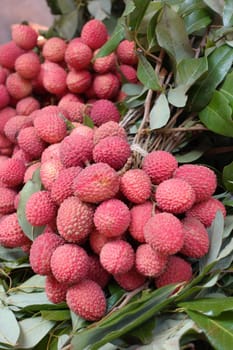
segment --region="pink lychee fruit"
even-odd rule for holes
[[[5,125],[9,119],[12,119],[10,118],[16,115],[16,110],[13,108],[8,106],[0,110],[0,133],[2,134],[4,133],[4,129]]]
[[[92,230],[89,236],[89,243],[92,250],[95,254],[99,255],[101,250],[106,243],[115,238],[111,238],[106,236],[102,234],[96,229]],[[118,238],[117,236],[116,239]]]
[[[9,104],[10,100],[10,96],[6,87],[4,86],[6,85],[1,84],[0,87],[0,109],[4,108],[5,107]]]
[[[127,139],[127,135],[125,129],[122,127],[116,122],[112,121],[107,121],[109,122],[104,123],[97,128],[96,129],[94,132],[94,144],[96,145],[98,142],[106,137],[111,136],[117,136],[122,138],[126,140]]]
[[[129,65],[123,64],[122,63],[119,67],[120,76],[120,80],[122,80],[122,81],[126,80],[130,83],[135,84],[138,82],[137,76],[137,72],[135,68]]]
[[[26,116],[31,114],[34,111],[39,109],[40,108],[40,104],[38,100],[35,98],[31,96],[27,97],[26,97],[18,101],[16,105],[16,112],[18,115],[22,115]]]
[[[13,24],[11,28],[11,33],[13,41],[17,44],[16,45],[23,49],[27,50],[31,50],[32,49],[36,46],[37,42],[38,33],[31,27],[27,25],[23,24]]]
[[[133,206],[130,211],[131,217],[131,221],[129,227],[129,231],[132,237],[137,241],[141,243],[145,243],[145,239],[143,231],[144,226],[148,220],[152,217],[153,211],[153,206],[152,202],[148,201],[145,202],[145,203]]]
[[[136,65],[138,61],[138,57],[136,53],[135,43],[134,41],[130,41],[126,39],[126,40],[121,41],[117,48],[116,54],[117,53],[118,60],[123,64],[132,65]]]
[[[3,217],[0,222],[0,245],[1,245],[8,248],[13,248],[20,247],[26,244],[30,241],[29,239],[24,233],[20,226],[18,220],[16,212]]]
[[[82,41],[92,49],[95,50],[101,47],[106,42],[108,38],[108,34],[107,29],[103,22],[99,20],[95,19],[92,19],[87,22],[86,22],[81,31],[81,37]]]
[[[19,185],[23,183],[24,176],[26,169],[25,165],[23,161],[18,159],[9,158],[1,165],[0,174],[0,179],[3,183],[9,187],[14,187]]]
[[[85,92],[90,86],[92,81],[92,77],[91,73],[87,70],[82,70],[78,71],[72,70],[67,75],[66,83],[69,90],[70,91],[74,93],[80,94],[85,93]]]
[[[101,288],[105,288],[108,283],[110,279],[110,275],[102,266],[97,255],[89,255],[89,268],[87,276],[88,279],[92,280],[98,284],[99,284]]]
[[[82,123],[83,122],[83,118],[86,113],[87,107],[83,102],[75,101],[65,101],[62,103],[60,103],[61,101],[58,104],[58,105],[61,109],[63,111],[66,113],[66,118],[71,121],[74,122],[78,122]]]
[[[11,70],[15,69],[14,68],[15,62],[17,58],[25,52],[25,51],[16,45],[14,41],[10,41],[2,45],[0,45],[0,65]]]
[[[14,201],[17,194],[17,192],[12,189],[3,187],[0,187],[0,214],[9,214],[14,212],[15,210],[14,205]]]
[[[32,121],[30,117],[31,116],[25,116],[15,115],[17,116],[13,116],[5,123],[4,128],[4,133],[11,142],[16,143],[17,143],[17,137],[21,129],[27,127],[32,126]]]
[[[137,269],[142,275],[150,277],[154,277],[160,275],[165,269],[167,262],[168,258],[167,256],[160,253],[155,250],[148,244],[142,244],[137,248],[136,253],[135,263]]]
[[[66,294],[69,287],[66,283],[61,283],[56,280],[52,275],[47,275],[45,281],[45,292],[49,300],[50,301],[55,304],[56,304],[67,301],[66,300]]]
[[[31,51],[28,52],[23,54],[18,57],[15,62],[15,69],[22,78],[27,79],[31,79],[36,78],[40,71],[41,66],[40,65],[40,60],[38,56],[35,52]]]
[[[18,144],[22,150],[26,152],[31,158],[32,159],[39,159],[43,151],[46,147],[46,143],[39,137],[35,128],[36,127],[31,126],[26,128],[21,129],[19,133],[17,138]]]
[[[102,74],[112,71],[116,66],[116,56],[114,52],[110,53],[110,54],[103,57],[98,57],[96,58],[95,56],[98,54],[99,50],[97,50],[94,52],[94,56],[93,68],[95,72]]]
[[[100,99],[95,102],[94,102],[92,107],[91,110],[90,116],[96,126],[99,126],[106,122],[113,121],[117,123],[120,121],[120,114],[117,108],[114,103],[108,100],[104,99]]]
[[[79,41],[80,42],[71,41],[68,45],[66,50],[65,53],[65,60],[68,65],[77,70],[87,69],[91,61],[93,55],[92,51],[90,47],[84,43]]]
[[[60,160],[57,160],[53,159],[42,163],[40,169],[40,175],[41,181],[45,189],[50,191],[54,182],[57,178],[59,175],[60,171],[64,168]]]
[[[16,72],[15,73],[11,73],[7,78],[6,82],[6,86],[9,93],[14,99],[19,100],[31,94],[32,90],[32,86],[31,81],[23,78]]]
[[[117,95],[119,91],[120,87],[120,82],[117,76],[110,72],[103,74],[99,74],[94,77],[93,84],[93,88],[96,95],[99,99],[110,99],[110,100],[114,99]]]
[[[41,164],[42,163],[38,161],[38,162],[33,163],[29,166],[27,168],[24,175],[24,183],[25,183],[32,179],[34,173],[39,167],[40,169]]]
[[[46,90],[52,94],[61,95],[59,94],[64,94],[66,91],[66,82],[67,74],[65,70],[59,65],[57,63],[46,61],[41,65],[42,73],[42,77],[43,85]]]
[[[51,61],[52,62],[60,62],[64,60],[65,52],[67,45],[64,39],[62,39],[58,37],[53,37],[49,39],[48,39],[43,46],[42,53],[43,57],[47,60]]]
[[[116,274],[115,273],[114,278],[119,285],[124,289],[128,291],[132,291],[140,287],[145,283],[146,279],[146,277],[139,273],[135,267],[134,265],[133,268],[127,272],[122,274]]]
[[[127,199],[132,202],[138,204],[144,203],[147,199],[148,200],[151,194],[151,188],[152,186],[150,178],[143,170],[139,169],[131,169],[127,171],[126,171],[121,178],[120,185],[120,190]]]
[[[43,152],[41,156],[41,163],[43,163],[49,160],[53,159],[60,160],[60,143],[56,143],[48,146]]]

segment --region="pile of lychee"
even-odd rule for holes
[[[114,52],[105,57],[95,58],[96,53],[108,39],[107,29],[102,22],[94,19],[85,24],[79,37],[67,42],[60,38],[49,38],[41,48],[37,46],[38,34],[30,27],[23,24],[14,25],[12,29],[12,41],[0,47],[0,235],[0,245],[10,248],[20,247],[29,254],[29,260],[34,273],[46,276],[45,290],[50,301],[56,303],[66,301],[69,308],[83,318],[92,322],[101,318],[106,314],[106,286],[112,278],[126,291],[131,291],[149,283],[158,288],[170,283],[188,282],[193,275],[190,260],[202,258],[209,251],[209,238],[206,228],[210,226],[218,210],[227,215],[222,203],[213,197],[217,184],[215,173],[205,166],[189,164],[178,166],[177,160],[172,154],[162,150],[152,151],[145,156],[140,168],[129,168],[125,165],[134,156],[125,131],[119,123],[121,117],[116,103],[125,97],[120,88],[123,81],[137,83],[136,67],[137,61],[134,42],[123,40]],[[45,226],[44,231],[33,242],[24,234],[17,217],[17,209],[20,204],[20,192],[39,167],[43,189],[31,195],[26,204],[25,217],[31,225],[36,227]],[[93,121],[94,129],[82,123],[87,115]]]

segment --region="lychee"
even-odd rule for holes
[[[0,222],[0,245],[9,248],[21,247],[21,246],[26,244],[30,241],[29,239],[24,233],[20,226],[18,220],[16,212],[3,217]]]
[[[43,57],[47,60],[51,61],[52,62],[60,62],[64,60],[65,52],[67,45],[64,39],[62,39],[58,37],[52,37],[47,40],[43,46],[42,53]]]
[[[19,185],[23,183],[24,176],[26,169],[24,162],[22,160],[9,158],[1,165],[0,174],[0,179],[3,183],[9,187],[14,187]]]
[[[77,101],[65,101],[62,103],[59,102],[58,105],[61,109],[61,110],[66,112],[66,118],[71,121],[74,122],[78,122],[82,123],[83,121],[83,116],[85,115],[86,109],[87,109],[85,104],[81,102]]]
[[[5,123],[4,128],[4,132],[5,134],[11,142],[16,143],[17,141],[17,137],[21,129],[27,127],[32,126],[32,121],[30,117],[31,116],[23,116],[17,115],[12,117]]]
[[[163,211],[170,212],[176,214],[184,213],[191,208],[195,201],[195,192],[190,184],[184,180],[176,178],[171,178],[160,183],[156,189],[155,198],[159,208]]]
[[[183,245],[184,241],[184,236],[183,227],[181,221],[171,213],[167,213],[159,213],[149,219],[146,223],[143,230],[146,243],[150,244],[152,247],[154,249],[160,253],[166,255],[171,255],[179,252]]]
[[[82,41],[92,49],[94,50],[100,48],[106,42],[108,38],[108,34],[107,29],[103,22],[99,20],[95,19],[92,19],[85,23],[81,31],[81,37]]]
[[[14,205],[14,201],[17,194],[17,192],[12,189],[3,187],[0,187],[0,214],[9,214],[15,211]]]
[[[124,81],[125,78],[129,83],[136,84],[138,81],[137,76],[137,72],[135,68],[129,65],[123,64],[119,66],[120,78],[120,80]]]
[[[64,168],[60,160],[57,160],[53,159],[42,163],[40,169],[40,175],[41,181],[45,189],[50,191],[54,182],[57,178],[59,175],[60,171]]]
[[[100,99],[95,102],[94,102],[92,107],[91,110],[90,116],[96,126],[99,126],[106,122],[113,121],[117,123],[120,121],[120,114],[117,108],[114,103],[108,100],[104,99]]]
[[[66,299],[67,304],[70,309],[75,313],[86,320],[91,321],[95,321],[101,319],[104,315],[106,311],[106,299],[104,294],[100,286],[95,282],[91,280],[86,279],[81,282],[70,287],[67,292]]]
[[[101,250],[106,243],[115,238],[111,238],[106,236],[102,234],[96,229],[92,230],[89,236],[89,243],[91,248],[93,252],[99,255]],[[117,236],[116,238],[118,238]]]
[[[43,152],[41,158],[41,163],[45,162],[45,161],[53,159],[60,160],[60,143],[56,143],[48,146]]]
[[[127,139],[127,135],[125,129],[122,127],[116,122],[112,121],[107,121],[109,122],[104,123],[98,128],[94,131],[94,144],[96,145],[98,142],[106,137],[111,136],[117,136],[122,138],[126,140]]]
[[[150,178],[143,170],[139,169],[131,169],[127,171],[126,171],[121,178],[120,185],[120,190],[127,199],[134,203],[139,204],[143,203],[147,200],[148,200],[151,194],[151,187],[152,187]]]
[[[89,269],[89,257],[84,249],[75,244],[68,244],[68,243],[57,247],[54,251],[51,257],[51,261],[50,261],[52,273],[58,282],[63,283],[71,284],[79,282],[87,276]]]
[[[187,217],[193,217],[198,219],[207,227],[209,227],[215,218],[217,211],[221,211],[224,217],[226,216],[226,209],[222,203],[218,200],[212,197],[209,198],[209,199],[193,205],[193,207],[186,212]]]
[[[29,166],[27,168],[24,175],[24,183],[25,183],[32,179],[34,173],[41,165],[41,164],[38,160],[38,162],[33,163]]]
[[[138,58],[136,52],[135,43],[134,41],[130,41],[126,39],[126,40],[121,41],[116,50],[117,56],[119,60],[122,64],[132,65],[136,65],[138,61]]]
[[[40,71],[40,60],[38,56],[35,52],[31,51],[21,55],[16,59],[15,64],[15,69],[22,78],[27,79],[31,79],[36,78]]]
[[[5,125],[9,119],[12,119],[10,118],[16,115],[16,110],[13,108],[8,106],[0,110],[0,133],[4,133],[4,129]]]
[[[145,203],[133,206],[130,211],[131,217],[131,221],[129,227],[129,231],[132,237],[137,241],[141,243],[145,242],[145,240],[143,230],[144,226],[148,220],[152,217],[153,211],[153,206],[152,202],[148,201],[145,202]]]
[[[5,68],[1,66],[0,67],[0,84],[5,84],[6,79],[9,74],[7,68]]]
[[[99,284],[101,288],[105,288],[110,279],[110,274],[104,269],[100,263],[99,258],[98,256],[94,255],[89,255],[89,268],[87,276],[88,279],[92,280],[98,284]]]
[[[144,159],[142,164],[142,168],[150,177],[153,184],[158,184],[163,181],[168,179],[171,178],[175,170],[177,169],[178,165],[176,158],[170,153],[169,152],[158,150],[160,151],[153,151],[146,155]]]
[[[167,265],[165,271],[158,277],[155,280],[156,287],[159,288],[169,284],[175,283],[188,282],[191,280],[192,276],[192,268],[190,264],[188,262],[181,258],[177,256],[170,256],[168,259]]]
[[[60,206],[58,210],[57,219],[57,227],[60,234],[66,241],[80,244],[84,242],[93,228],[93,220],[94,210],[92,206],[88,204],[82,202],[76,197],[71,196],[65,199]]]
[[[99,99],[110,99],[110,100],[114,99],[117,95],[119,91],[120,87],[120,82],[116,75],[110,72],[103,74],[99,74],[94,77],[93,84],[93,88],[96,95]]]
[[[18,144],[22,150],[29,154],[32,159],[38,159],[41,155],[46,146],[46,143],[39,137],[35,128],[35,127],[31,126],[31,127],[24,128],[22,130],[21,129],[17,138]]]
[[[56,280],[52,275],[48,275],[50,276],[46,276],[45,285],[45,292],[49,300],[53,303],[57,304],[66,301],[66,294],[69,286],[65,283],[61,283]]]
[[[76,70],[80,70],[88,68],[89,65],[91,61],[93,53],[90,47],[84,43],[79,41],[80,42],[71,41],[68,45],[66,50],[65,53],[65,59],[66,63]]]
[[[6,85],[1,84],[0,87],[0,109],[4,108],[5,107],[9,104],[10,100],[10,96],[6,87],[4,86]]]
[[[99,141],[99,143],[94,147],[93,152],[93,158],[96,163],[101,162],[106,163],[116,170],[118,170],[122,168],[126,163],[131,154],[130,143],[129,145],[128,141],[118,136],[109,136]]]
[[[78,71],[72,70],[67,75],[66,83],[68,88],[71,92],[80,94],[85,92],[90,86],[92,81],[92,77],[91,73],[87,70],[82,70]]]
[[[11,28],[11,33],[13,41],[15,42],[17,46],[21,47],[22,49],[29,50],[33,49],[36,45],[37,43],[37,39],[38,35],[36,31],[31,27],[27,25],[23,24],[13,24]]]
[[[16,112],[18,115],[22,115],[26,116],[31,114],[34,111],[39,109],[40,108],[40,104],[38,100],[31,96],[27,97],[26,97],[18,101],[16,105]]]
[[[57,63],[46,61],[41,65],[42,73],[42,79],[44,88],[49,92],[56,95],[63,94],[66,92],[66,82],[67,74],[65,70],[59,65]]]
[[[115,273],[114,278],[119,285],[124,289],[128,291],[131,291],[136,289],[140,287],[145,283],[146,279],[146,277],[139,273],[134,266],[132,269],[125,273],[121,274],[116,274]]]
[[[31,94],[32,90],[32,85],[30,81],[21,77],[16,71],[15,73],[11,73],[7,78],[6,82],[6,86],[9,93],[14,99],[19,100]]]
[[[165,269],[168,260],[167,256],[160,253],[155,250],[148,244],[142,244],[137,248],[136,253],[135,263],[137,269],[142,275],[150,277],[154,277],[160,275]]]
[[[95,72],[102,74],[112,71],[116,66],[116,56],[114,52],[110,53],[110,54],[103,57],[101,57],[95,58],[95,56],[99,51],[100,50],[96,50],[94,53],[94,57],[93,68]]]
[[[60,236],[48,229],[45,229],[43,233],[36,237],[31,246],[30,250],[29,261],[30,259],[30,264],[34,272],[40,275],[51,275],[51,269],[50,262],[52,254],[57,247],[65,243],[65,242]]]
[[[216,189],[217,185],[217,180],[214,171],[205,166],[193,164],[186,164],[177,168],[173,175],[176,178],[182,179],[188,182],[193,188],[195,192],[196,196],[196,202],[204,201],[205,200],[212,196]]]
[[[14,41],[10,41],[2,45],[0,45],[0,65],[11,70],[15,69],[14,68],[15,62],[17,58],[25,52],[25,51],[16,45]]]
[[[56,214],[56,206],[54,202],[52,200],[49,192],[44,190],[42,190],[32,194],[26,204],[26,208],[25,211],[26,217],[30,224],[34,226],[42,226],[48,224],[55,218]]]
[[[114,274],[118,274],[127,272],[133,267],[135,260],[135,255],[134,251],[132,247],[128,242],[121,240],[114,240],[116,241],[107,242],[103,247],[100,253],[100,261],[105,270],[114,275]]]

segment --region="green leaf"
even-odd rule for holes
[[[203,57],[199,58],[192,58],[184,59],[179,63],[177,67],[176,84],[179,85],[184,85],[188,88],[187,89],[191,87],[208,69],[208,62],[206,57]]]
[[[43,305],[47,305],[47,307],[50,305],[54,305],[48,299],[45,293],[43,292],[26,293],[22,292],[16,292],[18,293],[14,293],[10,294],[7,300],[8,305],[13,305],[18,307],[19,308],[34,307],[37,309]]]
[[[60,18],[55,21],[55,28],[60,36],[67,39],[72,39],[74,36],[76,32],[78,25],[78,13],[76,9],[73,11],[68,13],[61,16],[60,17]]]
[[[175,65],[183,59],[193,57],[193,53],[188,37],[183,19],[179,15],[179,14],[166,5],[164,7],[160,15],[158,23],[156,29],[157,40],[160,46],[166,51],[173,61]]]
[[[57,0],[57,3],[60,9],[62,14],[66,14],[75,10],[76,6],[75,1],[73,0]]]
[[[125,8],[123,14],[121,15],[125,17],[131,14],[136,8],[135,4],[133,0],[128,0],[125,5]]]
[[[12,347],[16,346],[19,336],[20,332],[20,329],[17,321],[14,314],[9,308],[5,307],[0,307],[0,342]]]
[[[139,60],[137,70],[137,76],[141,83],[145,85],[148,89],[151,89],[156,91],[161,90],[161,85],[160,87],[159,79],[152,66],[148,60],[140,52],[139,56]]]
[[[168,99],[169,103],[173,105],[173,106],[180,107],[184,107],[186,104],[188,96],[186,94],[186,86],[184,85],[180,85],[175,88],[168,91]]]
[[[46,320],[55,321],[60,321],[69,320],[70,318],[70,311],[68,310],[42,310],[41,313],[42,318]]]
[[[55,324],[55,322],[45,320],[41,317],[34,317],[32,318],[28,318],[21,321],[19,323],[21,331],[20,336],[18,342],[18,348],[23,349],[30,349],[36,346],[46,335],[53,328]]]
[[[94,123],[92,119],[87,115],[84,115],[83,120],[83,125],[85,125],[93,129],[94,127]]]
[[[228,74],[225,79],[222,86],[221,85],[220,91],[225,97],[228,100],[232,110],[233,110],[233,93],[232,89],[233,83],[233,72],[232,72]]]
[[[188,314],[202,331],[204,332],[210,343],[215,349],[222,350],[229,350],[233,348],[233,323],[232,321],[233,317],[233,313],[224,313],[220,316],[215,318],[211,318],[201,314],[197,312],[188,310],[187,312]]]
[[[225,187],[228,191],[233,192],[233,162],[231,162],[231,163],[224,167],[223,169],[222,176],[222,180]]]
[[[150,124],[150,129],[152,130],[160,128],[166,125],[170,117],[170,110],[168,102],[165,94],[161,93],[159,96],[155,101],[155,102],[150,112],[149,118]]]
[[[17,290],[19,290],[23,291],[27,293],[30,293],[38,290],[39,289],[44,289],[45,287],[45,276],[38,275],[34,275],[31,277],[23,283],[18,286],[17,285]]]
[[[21,248],[7,248],[0,246],[0,260],[9,261],[16,261],[26,256],[26,255],[22,250]]]
[[[226,45],[216,48],[208,57],[208,72],[205,77],[198,82],[191,88],[189,96],[189,109],[195,111],[199,111],[205,107],[209,102],[215,89],[224,79],[228,72],[231,67],[233,60],[233,49]]]
[[[46,0],[47,4],[50,8],[51,13],[55,15],[57,15],[61,14],[61,10],[59,6],[58,7],[58,3],[57,0]]]
[[[190,0],[182,0],[178,8],[178,13],[184,17],[189,14],[194,12],[195,11],[202,8],[206,7],[204,3],[203,5],[203,0],[194,0],[196,1]]]
[[[94,17],[94,18],[99,20],[102,21],[107,18],[108,18],[111,12],[111,1],[109,0],[93,0],[89,2],[88,3],[87,5],[89,13]]]
[[[135,328],[131,331],[126,334],[126,340],[129,336],[129,338],[134,337],[132,338],[137,339],[143,344],[147,344],[151,342],[153,338],[153,332],[157,322],[155,318],[151,318],[146,322],[138,327]]]
[[[179,154],[175,154],[175,157],[179,163],[190,163],[198,159],[204,154],[205,150],[206,150],[204,146],[202,146],[202,147],[194,149],[186,153]]]
[[[204,0],[204,1],[210,8],[221,16],[223,12],[224,1],[223,3],[223,1],[215,0]]]
[[[184,17],[184,21],[186,29],[188,34],[191,34],[200,30],[207,27],[211,22],[212,21],[210,16],[209,15],[208,11],[207,11],[204,9],[199,9],[194,11],[188,15]]]
[[[34,173],[32,179],[27,182],[24,186],[20,193],[20,199],[17,211],[17,217],[20,225],[25,234],[29,239],[33,240],[44,231],[44,226],[42,227],[33,227],[28,221],[25,214],[25,210],[26,204],[28,200],[32,194],[41,190],[42,186],[40,178],[40,169],[37,169]]]
[[[65,345],[67,345],[67,342],[70,341],[70,336],[68,334],[64,334],[60,336],[59,335],[58,342],[56,350],[62,350]]]
[[[210,130],[218,134],[230,137],[233,137],[233,131],[232,110],[230,106],[228,101],[225,97],[220,91],[215,91],[211,100],[209,104],[199,113],[199,117],[203,124]]]
[[[204,314],[207,316],[214,317],[218,316],[224,312],[229,311],[233,311],[233,297],[227,297],[229,298],[225,298],[219,302],[219,299],[210,298],[200,299],[194,301],[184,302],[179,304],[178,306],[185,309],[186,311],[189,310],[196,311],[200,313]]]
[[[224,26],[233,26],[233,4],[232,0],[226,0],[224,1],[223,18],[223,22]]]
[[[135,8],[133,12],[131,12],[127,20],[128,24],[128,27],[132,30],[137,31],[137,30],[141,24],[142,20],[143,20],[145,13],[151,1],[149,0],[134,0]]]
[[[126,93],[129,96],[136,96],[140,95],[143,90],[143,85],[137,84],[133,84],[127,83],[122,86],[122,91]]]
[[[233,229],[233,215],[228,215],[225,217],[224,224],[224,233],[223,237],[226,238],[230,235]]]

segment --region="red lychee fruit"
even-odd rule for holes
[[[52,254],[57,247],[65,243],[65,242],[61,237],[50,230],[46,228],[43,233],[36,237],[31,246],[29,258],[31,267],[36,274],[43,275],[51,275],[51,269],[50,262]]]
[[[17,115],[12,117],[5,123],[4,128],[4,132],[7,137],[11,142],[16,143],[17,141],[17,137],[21,129],[31,126],[32,126],[32,121],[30,117],[31,116],[23,116]]]
[[[196,196],[196,202],[204,201],[205,200],[212,196],[216,189],[217,185],[217,181],[215,173],[210,169],[205,166],[199,165],[190,164],[186,164],[179,167],[176,170],[173,175],[176,178],[182,179],[188,182],[193,188],[195,192]]]
[[[58,105],[62,107],[63,105],[63,103],[72,102],[82,102],[82,103],[84,102],[82,98],[82,97],[76,95],[71,93],[68,93],[63,96],[62,97],[60,100]]]
[[[66,50],[65,53],[65,60],[68,65],[77,70],[87,69],[91,61],[93,54],[91,48],[84,43],[79,41],[80,42],[71,41],[68,45]]]
[[[116,97],[118,93],[120,88],[120,84],[119,80],[115,74],[108,72],[110,73],[100,74],[95,76],[93,82],[93,88],[96,95],[99,99],[108,99],[112,100]]]
[[[132,237],[136,240],[141,243],[144,243],[145,241],[143,230],[144,226],[148,220],[152,217],[153,211],[153,206],[152,202],[148,201],[145,202],[145,203],[133,206],[130,211],[131,217],[131,221],[129,227],[129,231]]]
[[[175,170],[177,169],[178,165],[176,158],[170,153],[165,151],[159,151],[153,151],[151,152],[147,155],[146,156],[143,161],[142,168],[150,177],[153,184],[158,184],[163,181],[168,179],[171,178]]]
[[[95,230],[92,230],[89,236],[89,243],[92,250],[92,251],[98,255],[99,255],[101,250],[106,243],[114,238],[107,237],[99,232],[97,229],[93,229]],[[116,238],[118,238],[117,236]]]
[[[45,292],[49,300],[53,303],[57,304],[66,301],[66,294],[69,286],[65,283],[60,283],[51,275],[47,276],[46,275],[45,284]]]
[[[30,224],[34,226],[42,226],[48,224],[55,218],[56,214],[56,206],[54,202],[52,200],[49,192],[47,191],[42,190],[32,194],[26,204],[26,208],[25,211],[26,217]]]
[[[78,175],[74,181],[73,187],[74,191],[74,195],[78,196],[82,201],[93,203],[97,203],[114,197],[119,189],[119,177],[116,171],[108,165],[104,163],[98,163],[89,166],[82,170]]]
[[[0,174],[0,179],[3,183],[9,187],[14,187],[19,185],[23,183],[24,176],[26,169],[25,165],[23,161],[18,159],[9,158],[1,165]]]
[[[210,197],[210,198],[206,200],[196,204],[190,209],[186,212],[187,217],[193,217],[198,219],[207,227],[209,227],[215,218],[217,211],[221,211],[224,217],[226,216],[226,209],[222,203],[218,200],[212,197]]]
[[[66,241],[80,244],[84,242],[93,228],[93,222],[94,210],[92,206],[88,204],[82,202],[76,197],[71,196],[64,200],[60,206],[58,210],[57,219],[57,227],[60,234]]]
[[[34,120],[34,126],[38,134],[41,139],[48,143],[56,143],[62,140],[66,135],[67,131],[66,126],[61,109],[59,107],[55,106],[50,106],[42,108],[39,114]]]
[[[137,271],[135,267],[132,268],[132,269],[125,273],[121,274],[116,274],[115,273],[114,278],[119,285],[124,289],[128,291],[131,291],[136,289],[140,287],[145,283],[146,277],[141,274]]]
[[[77,134],[72,134],[68,136],[64,138],[65,139],[61,142],[60,151],[60,158],[63,165],[68,168],[68,167],[75,166],[84,166],[86,162],[91,161],[92,159],[93,141],[88,138],[84,136]]]
[[[101,319],[104,315],[106,311],[106,299],[104,294],[100,286],[95,282],[87,279],[69,288],[67,292],[66,299],[67,304],[70,309],[75,313],[86,320],[91,321],[95,321]]]
[[[91,110],[90,116],[96,126],[99,126],[107,122],[112,121],[116,122],[117,124],[120,120],[120,114],[117,108],[114,103],[108,100],[104,99],[100,99],[93,103]]]
[[[155,198],[159,208],[163,211],[170,212],[176,214],[184,213],[191,208],[195,201],[195,192],[190,184],[184,180],[175,178],[171,178],[160,183],[156,189]]]
[[[106,137],[111,136],[117,136],[122,138],[126,140],[127,139],[127,135],[125,129],[122,127],[116,122],[112,121],[107,121],[109,122],[104,123],[98,128],[94,131],[94,144],[96,145],[98,142]]]
[[[4,134],[4,129],[5,125],[8,121],[10,119],[14,116],[16,115],[16,110],[14,108],[10,107],[6,107],[0,110],[0,133]]]
[[[72,70],[67,75],[66,83],[69,90],[74,93],[78,93],[80,94],[85,92],[90,86],[92,81],[92,77],[91,73],[87,70],[82,70],[78,71]]]
[[[110,274],[104,269],[100,263],[99,258],[98,256],[94,255],[89,255],[89,268],[87,276],[88,279],[92,280],[98,284],[99,284],[101,288],[105,288],[110,279]]]
[[[40,71],[40,60],[37,54],[32,51],[23,54],[18,57],[15,62],[15,69],[22,78],[27,79],[31,79],[36,78]]]
[[[94,57],[93,68],[95,72],[102,74],[112,71],[116,66],[116,56],[113,52],[108,55],[101,57],[95,58],[95,56],[99,51],[100,50],[96,50],[94,53]]]
[[[159,213],[149,219],[146,223],[143,230],[146,243],[150,244],[152,247],[154,249],[160,253],[166,255],[171,255],[179,252],[183,245],[184,241],[184,233],[182,224],[180,220],[171,213]]]
[[[188,282],[191,280],[192,276],[192,268],[190,264],[188,262],[181,258],[177,256],[171,256],[168,258],[168,262],[165,270],[160,276],[155,279],[155,284],[157,288],[159,288],[169,284],[175,283]]]
[[[184,243],[182,248],[180,251],[180,253],[192,258],[196,258],[198,259],[206,255],[209,249],[209,238],[208,233],[205,227],[198,219],[190,217],[189,217],[182,220],[184,232]]]
[[[6,85],[1,84],[0,87],[0,109],[4,108],[5,107],[9,104],[10,100],[10,96],[6,87],[4,86]]]
[[[155,250],[148,244],[142,244],[137,248],[136,253],[136,260],[135,258],[136,267],[139,272],[140,273],[145,276],[151,277],[160,275],[165,269],[167,262],[168,259],[166,255],[161,254]]]
[[[101,264],[104,268],[106,270],[113,275],[128,272],[133,267],[135,260],[135,255],[134,251],[132,247],[128,242],[121,240],[114,240],[116,241],[107,242],[103,247],[100,253],[100,260]]]
[[[34,173],[41,165],[41,163],[40,162],[36,162],[32,164],[26,169],[24,176],[24,183],[25,183],[32,179]]]
[[[53,37],[49,39],[48,39],[43,46],[42,53],[43,57],[47,60],[51,61],[52,62],[60,62],[64,60],[65,52],[67,45],[64,39],[62,39],[58,37]]]
[[[85,125],[78,123],[74,123],[72,124],[76,126],[75,127],[72,131],[71,133],[72,135],[74,134],[78,134],[84,136],[88,138],[92,141],[93,141],[94,134],[94,130],[91,128]]]
[[[0,245],[1,245],[8,248],[13,248],[20,247],[26,244],[30,241],[21,228],[18,221],[17,215],[16,213],[12,213],[3,217],[0,222]]]
[[[44,88],[50,93],[58,95],[63,94],[66,92],[66,83],[67,73],[59,64],[47,61],[41,65],[42,73],[42,79]]]
[[[109,136],[99,141],[99,143],[94,147],[93,152],[93,158],[96,163],[101,162],[106,163],[116,170],[120,169],[124,166],[131,154],[130,143],[129,145],[128,141],[118,136]]]
[[[12,73],[7,77],[6,84],[7,89],[9,93],[14,99],[19,100],[31,94],[32,90],[32,85],[30,81],[23,78],[16,72],[17,73]]]
[[[42,163],[40,169],[40,175],[41,181],[45,189],[50,191],[53,184],[59,175],[60,171],[64,168],[60,160],[57,160],[53,159]]]
[[[103,201],[97,208],[94,215],[94,222],[97,229],[100,233],[108,237],[114,237],[122,235],[127,229],[130,223],[130,212],[126,204],[120,200],[116,199],[108,199],[110,200]]]
[[[120,80],[124,81],[126,79],[129,83],[136,84],[138,81],[137,76],[137,72],[135,68],[129,65],[123,64],[119,66],[120,78]]]
[[[23,49],[27,50],[31,50],[32,49],[36,46],[37,42],[38,33],[31,27],[27,25],[23,24],[13,24],[11,28],[11,33],[13,41],[17,44],[16,45]]]
[[[25,52],[25,51],[16,45],[14,41],[10,41],[2,45],[0,45],[0,65],[11,70],[15,69],[14,68],[15,62],[17,58]]]
[[[135,43],[134,41],[124,40],[122,41],[121,41],[116,50],[117,56],[119,60],[122,64],[132,65],[136,65],[138,61],[138,58],[136,52]]]
[[[26,152],[33,159],[38,159],[41,155],[46,146],[46,143],[39,137],[35,128],[33,126],[21,129],[17,138],[18,144],[22,150]]]
[[[89,269],[89,257],[84,249],[75,244],[65,244],[57,247],[54,251],[51,257],[50,263],[53,276],[55,277],[57,281],[61,283],[73,284],[79,282],[87,276]]]
[[[83,117],[85,114],[87,108],[85,104],[81,102],[75,101],[65,101],[62,103],[59,102],[58,105],[61,109],[62,110],[66,112],[66,118],[71,121],[74,122],[78,122],[82,123],[83,121]]]
[[[18,115],[22,115],[26,116],[31,114],[34,111],[39,109],[40,108],[40,104],[38,100],[31,96],[24,98],[18,101],[16,105],[16,111]]]
[[[6,79],[9,74],[8,69],[5,68],[0,66],[0,84],[5,84]]]
[[[87,22],[86,22],[81,31],[81,37],[82,41],[92,49],[95,50],[101,47],[106,42],[108,38],[108,34],[107,29],[103,22],[99,20],[95,19],[92,19]]]
[[[55,203],[59,205],[67,198],[73,195],[73,182],[76,176],[81,172],[82,168],[80,167],[72,167],[65,169],[61,169],[57,177],[51,186],[51,196]]]
[[[148,200],[151,194],[151,182],[150,178],[143,170],[139,169],[131,169],[127,171],[126,171],[121,178],[120,185],[120,190],[127,199],[134,203],[139,204],[143,203],[147,200]]]
[[[12,189],[3,187],[0,187],[0,214],[9,214],[15,211],[14,205],[14,201],[17,194],[17,192]]]
[[[41,163],[44,163],[45,161],[53,159],[60,160],[60,143],[56,143],[48,146],[43,152],[41,158]]]

